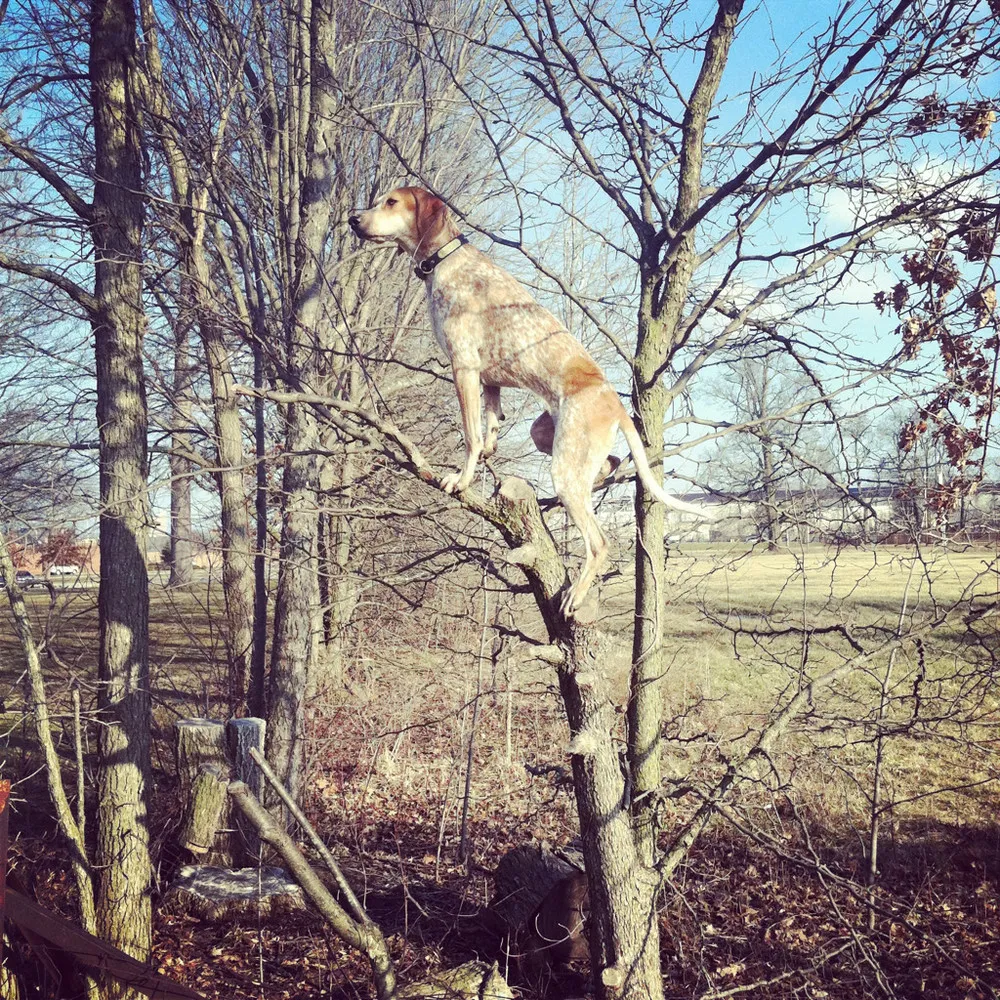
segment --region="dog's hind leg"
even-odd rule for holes
[[[554,417],[546,410],[533,423],[530,430],[531,438],[537,449],[545,454],[552,455],[556,428],[556,423]],[[621,463],[621,459],[610,453],[603,461],[594,480],[595,484],[601,482],[615,472]]]
[[[602,396],[587,392],[579,394],[564,403],[558,418],[553,446],[552,478],[555,489],[570,516],[582,534],[586,551],[585,561],[579,577],[564,599],[563,610],[571,616],[580,608],[593,581],[607,560],[608,542],[593,509],[592,490],[593,484],[604,464],[617,430],[617,409]]]

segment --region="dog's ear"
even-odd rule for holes
[[[425,190],[417,188],[413,191],[415,202],[415,228],[418,241],[417,249],[418,253],[424,251],[447,227],[449,220],[449,212],[447,207],[441,199]]]

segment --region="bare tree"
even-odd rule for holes
[[[314,3],[277,8],[254,7],[249,21],[221,5],[212,8],[212,33],[229,61],[200,91],[189,91],[182,76],[203,72],[207,61],[197,57],[204,40],[187,34],[163,62],[164,88],[182,96],[188,120],[184,135],[208,199],[192,217],[213,219],[204,225],[206,272],[197,283],[214,289],[204,300],[217,330],[234,325],[255,351],[258,386],[267,381],[286,390],[328,392],[356,401],[387,398],[414,379],[406,336],[383,334],[384,318],[402,309],[411,314],[419,299],[403,280],[378,281],[389,268],[364,268],[337,222],[355,206],[360,186],[392,168],[390,155],[365,136],[366,117],[374,114],[407,155],[422,156],[429,169],[451,170],[458,188],[468,181],[469,161],[454,168],[443,140],[459,147],[465,138],[428,97],[419,118],[406,117],[405,107],[423,107],[427,92],[445,93],[451,76],[438,69],[430,81],[425,70],[388,31],[374,43],[369,33],[386,30],[373,11]],[[264,685],[261,630],[266,618],[258,579],[256,666],[250,685],[253,711],[267,711],[271,757],[282,779],[294,786],[300,769],[307,701],[318,685],[339,683],[344,638],[355,602],[352,554],[356,530],[350,516],[356,497],[365,494],[371,473],[357,459],[363,446],[332,428],[318,429],[311,406],[281,405],[269,427],[258,408],[258,455],[265,453],[264,434],[282,457],[280,543],[269,681]],[[218,115],[217,97],[224,125],[197,132],[190,122],[193,110],[208,124]],[[258,539],[267,523],[259,502],[268,496],[263,478],[258,483]],[[275,127],[280,120],[297,123],[288,134]],[[235,461],[235,454],[217,460],[224,469]],[[378,297],[365,298],[364,289],[379,286]],[[215,94],[209,107],[198,94]],[[239,357],[236,341],[229,355]]]
[[[246,458],[239,409],[232,388],[234,380],[229,348],[224,337],[223,314],[214,304],[218,293],[207,248],[208,177],[205,173],[218,156],[231,108],[224,105],[216,111],[219,119],[210,137],[202,132],[189,133],[179,125],[187,113],[197,113],[202,108],[177,106],[168,90],[160,52],[158,25],[153,5],[145,1],[140,5],[144,40],[144,96],[163,156],[170,187],[169,203],[175,206],[176,218],[167,220],[166,228],[176,241],[181,277],[178,289],[180,311],[192,315],[200,336],[210,386],[215,450],[214,462],[220,505],[223,593],[226,609],[226,642],[229,665],[228,699],[231,713],[239,715],[245,706],[253,644],[254,587],[253,546],[245,478]],[[186,368],[182,329],[177,332],[181,373]],[[183,474],[183,456],[175,456],[175,483]],[[181,395],[181,416],[189,412]]]
[[[99,735],[98,835],[95,862],[98,869],[98,925],[104,937],[138,959],[147,958],[151,942],[150,877],[147,821],[151,714],[148,649],[148,580],[145,563],[145,539],[149,517],[146,494],[147,424],[142,348],[146,323],[142,299],[142,150],[133,73],[136,59],[136,17],[132,0],[95,0],[91,13],[90,73],[95,126],[94,197],[91,221],[96,261],[93,321],[96,347],[101,477],[100,547],[104,567],[99,594],[101,644],[99,663],[99,709],[107,721]]]
[[[676,456],[685,428],[704,427],[703,443],[726,430],[693,410],[699,375],[710,365],[732,365],[744,344],[739,335],[749,323],[765,321],[775,328],[769,339],[806,374],[813,394],[807,405],[829,405],[832,419],[856,405],[858,386],[877,377],[899,384],[918,375],[898,348],[882,358],[867,358],[823,322],[823,310],[846,299],[839,290],[851,278],[892,256],[901,238],[950,218],[966,190],[998,165],[995,142],[957,151],[948,178],[913,167],[911,113],[921,89],[950,76],[955,50],[963,52],[963,108],[988,99],[979,89],[997,51],[991,17],[984,9],[950,3],[843,6],[810,33],[811,45],[776,56],[768,72],[726,74],[730,54],[751,19],[740,0],[724,0],[699,11],[694,29],[681,15],[687,5],[621,11],[611,20],[595,7],[543,1],[506,5],[501,42],[491,39],[498,70],[467,96],[516,188],[510,192],[517,215],[496,240],[523,249],[522,236],[533,223],[561,225],[563,218],[552,192],[519,171],[519,156],[530,147],[592,191],[587,224],[633,265],[633,284],[595,302],[576,296],[581,312],[614,343],[633,377],[633,402],[650,452]],[[624,782],[610,741],[604,697],[594,684],[585,631],[554,616],[549,597],[562,583],[554,564],[541,571],[534,534],[526,571],[552,640],[565,650],[560,682],[574,739],[577,796],[590,884],[598,981],[604,994],[657,997],[661,993],[655,911],[657,875],[674,869],[717,808],[804,706],[807,692],[834,682],[840,671],[811,680],[779,707],[748,757],[741,758],[705,796],[705,805],[675,835],[665,857],[655,850],[662,790],[660,684],[670,652],[662,640],[664,520],[640,488],[636,503],[637,551],[632,688],[627,710],[628,782]],[[795,212],[800,225],[775,240],[771,220],[782,212]],[[635,305],[633,338],[618,337],[621,304]],[[849,503],[850,490],[830,468],[815,471]],[[797,320],[796,338],[782,337],[774,318]],[[495,517],[510,544],[525,542],[506,519]],[[834,196],[847,202],[846,220],[827,211]],[[533,260],[561,288],[556,266]],[[448,37],[429,12],[425,17],[435,37]],[[874,655],[865,647],[847,658]],[[511,79],[522,83],[513,100]]]
[[[93,200],[89,202],[76,191],[75,180],[33,148],[0,130],[0,143],[26,168],[34,173],[92,235],[94,291],[89,293],[70,274],[7,254],[0,255],[0,267],[51,283],[79,307],[92,325],[95,347],[100,473],[100,544],[104,569],[100,586],[99,710],[104,720],[98,743],[97,924],[100,934],[140,960],[148,955],[151,931],[147,813],[150,725],[148,642],[148,582],[145,564],[145,537],[149,516],[146,493],[147,422],[142,349],[145,326],[141,271],[143,218],[141,133],[135,94],[136,24],[132,0],[95,0],[90,9],[88,103],[93,115]],[[58,35],[80,26],[58,21]],[[87,149],[71,153],[85,162]],[[57,82],[75,78],[64,70]]]

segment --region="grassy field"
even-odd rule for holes
[[[997,552],[985,549],[763,552],[735,547],[680,547],[668,561],[662,620],[670,664],[664,679],[664,769],[673,797],[664,801],[663,838],[691,812],[733,755],[741,754],[800,685],[857,655],[853,642],[871,653],[836,683],[822,688],[782,738],[770,761],[731,798],[727,814],[695,850],[664,910],[664,971],[675,996],[687,996],[768,977],[768,970],[803,967],[866,919],[855,887],[863,872],[877,750],[882,754],[882,850],[887,912],[932,913],[946,941],[947,961],[886,916],[872,940],[905,995],[961,996],[957,966],[984,975],[1000,957],[1000,944],[982,928],[995,921],[1000,848],[996,833],[997,629],[991,618],[962,621],[971,608],[984,608],[997,597]],[[401,960],[419,965],[481,954],[485,946],[471,915],[489,896],[488,873],[504,850],[531,837],[559,845],[576,832],[571,788],[565,782],[567,736],[552,669],[515,653],[477,668],[479,627],[429,610],[402,616],[374,602],[358,621],[349,683],[320,690],[310,723],[308,811],[380,900],[378,915],[396,935]],[[175,594],[154,585],[151,615],[157,829],[167,830],[176,817],[169,735],[173,721],[188,714],[222,718],[223,656],[217,621],[220,593],[206,587]],[[52,701],[65,714],[70,681],[79,681],[89,707],[95,703],[96,594],[29,595],[38,633],[54,654],[46,667]],[[352,976],[365,974],[345,960],[331,972],[327,942],[307,918],[270,932],[265,997],[353,995]],[[0,771],[15,779],[16,827],[48,844],[47,809],[21,715],[21,652],[8,622],[0,631],[0,692],[6,708]],[[232,997],[210,966],[256,995],[249,943],[264,947],[246,926],[201,931],[166,913],[158,925],[158,954],[176,956],[207,995]],[[631,580],[623,574],[604,583],[603,664],[618,698],[624,699],[630,652]],[[793,980],[810,994],[778,986],[757,995],[859,996],[868,989],[865,974],[825,969]],[[479,702],[470,815],[475,864],[470,873],[455,862],[466,756],[476,698]],[[29,837],[16,849],[36,864],[44,854]],[[962,920],[975,922],[977,944],[958,937]],[[514,606],[517,619],[530,627],[531,608]],[[836,877],[808,868],[817,856]]]

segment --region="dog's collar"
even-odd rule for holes
[[[447,257],[469,241],[463,234],[459,235],[443,246],[433,255],[418,262],[414,269],[415,275],[422,280],[426,280],[436,267],[440,263]]]

